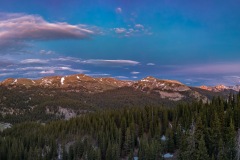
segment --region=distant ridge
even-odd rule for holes
[[[170,80],[158,79],[154,77],[150,76],[144,78],[140,80],[135,81],[125,80],[120,80],[115,78],[109,77],[94,77],[88,76],[84,74],[73,74],[75,75],[59,76],[53,76],[45,77],[35,80],[23,78],[14,79],[12,78],[5,79],[4,81],[0,82],[0,87],[6,87],[10,89],[18,88],[20,87],[28,89],[34,87],[48,88],[55,89],[59,89],[68,92],[74,92],[89,93],[93,94],[96,93],[100,93],[108,91],[126,87],[143,93],[158,95],[162,99],[167,99],[173,101],[186,100],[191,99],[202,100],[206,102],[209,98],[204,93],[204,91],[220,93],[221,92],[239,91],[240,86],[227,87],[223,85],[212,87],[206,86],[194,87],[190,87],[178,81],[174,80]]]
[[[212,86],[202,86],[198,87],[201,88],[201,89],[210,91],[215,92],[220,92],[226,90],[230,90],[237,91],[237,93],[240,89],[240,85],[231,86],[227,86],[220,84],[222,85]]]

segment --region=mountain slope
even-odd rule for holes
[[[147,77],[138,81],[125,81],[112,78],[96,78],[77,73],[77,75],[45,77],[37,80],[25,79],[14,79],[10,78],[5,80],[0,83],[0,122],[2,114],[4,121],[14,123],[29,120],[33,120],[46,121],[54,119],[66,119],[90,112],[107,108],[131,107],[134,106],[142,107],[150,105],[155,106],[160,106],[164,105],[170,107],[183,102],[188,102],[202,100],[204,103],[214,96],[220,96],[227,97],[232,90],[227,90],[215,92],[199,88],[186,86],[180,82],[172,80],[163,80],[152,77]]]
[[[45,77],[40,79],[35,80],[25,79],[14,79],[10,78],[5,80],[1,82],[0,86],[4,86],[11,89],[21,87],[29,88],[33,87],[50,88],[59,89],[63,90],[67,92],[88,93],[99,93],[120,88],[129,87],[133,89],[133,90],[137,90],[144,93],[158,95],[162,99],[168,99],[173,101],[177,101],[189,98],[202,99],[206,101],[206,97],[197,93],[197,92],[193,91],[187,86],[178,81],[170,80],[163,80],[157,79],[153,77],[147,77],[141,80],[137,81],[127,81],[119,80],[112,78],[95,78],[81,74],[60,77],[62,76]]]
[[[91,77],[83,74],[74,74],[76,75],[61,76],[57,76],[45,77],[40,79],[34,80],[21,78],[17,79],[9,78],[1,82],[0,81],[0,86],[5,87],[12,89],[22,87],[26,89],[36,87],[48,89],[58,89],[65,92],[88,93],[94,94],[128,87],[134,90],[144,93],[152,95],[157,95],[161,99],[165,99],[173,101],[176,101],[192,99],[198,100],[202,99],[205,103],[207,101],[207,97],[212,97],[208,95],[215,95],[216,92],[221,93],[216,95],[223,95],[232,91],[236,91],[240,89],[240,86],[228,87],[221,85],[213,87],[203,86],[198,88],[192,87],[187,86],[178,81],[172,80],[163,80],[155,78],[150,76],[140,80],[136,81],[127,81],[115,79],[110,77],[100,78]],[[208,90],[210,92],[204,92]],[[208,96],[204,95],[207,94]]]

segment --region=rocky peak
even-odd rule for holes
[[[36,86],[52,87],[54,87],[60,86],[60,81],[61,77],[59,76],[52,76],[48,77],[45,77],[34,81],[36,82],[35,85]]]
[[[112,85],[113,86],[118,87],[131,86],[133,83],[133,81],[131,81],[119,80],[114,78],[108,77],[104,77],[106,78],[97,78],[98,82],[102,84]]]
[[[28,87],[34,85],[36,82],[32,80],[24,78],[15,79],[11,78],[9,78],[1,82],[0,85],[9,86],[24,86]]]
[[[205,90],[212,91],[213,88],[208,86],[202,85],[204,86],[200,86],[199,88]]]
[[[157,79],[151,76],[149,76],[140,80],[142,82],[156,82],[157,80]]]
[[[222,85],[219,85],[215,86],[216,89],[220,91],[223,90],[228,89],[228,87],[225,87],[227,86],[220,84]]]
[[[201,86],[198,88],[205,90],[206,90],[214,92],[220,92],[226,90],[230,90],[239,91],[240,89],[240,85],[230,86],[226,86],[222,84],[221,85],[211,86]]]
[[[150,76],[138,81],[133,85],[136,89],[140,89],[144,91],[150,91],[152,90],[157,91],[185,91],[190,90],[190,88],[179,82],[174,80],[161,80]]]
[[[14,81],[16,79],[11,78],[7,78],[9,79],[6,79],[0,83],[0,85],[2,85],[6,86],[11,85]]]

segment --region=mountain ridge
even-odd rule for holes
[[[37,79],[21,78],[15,78],[17,79],[12,78],[8,78],[2,81],[0,81],[0,85],[3,86],[14,86],[20,85],[28,87],[33,86],[40,86],[51,87],[52,84],[52,87],[67,87],[70,85],[75,85],[80,82],[92,82],[105,83],[111,85],[120,87],[133,85],[135,83],[143,83],[145,82],[150,84],[151,83],[163,83],[160,85],[169,84],[174,84],[178,85],[187,86],[179,81],[175,80],[162,79],[156,78],[152,76],[148,76],[142,79],[138,80],[121,80],[116,78],[110,77],[93,77],[83,74],[72,74],[74,75],[56,76],[48,76]],[[240,85],[228,86],[222,85],[224,84],[220,84],[215,86],[210,86],[204,85],[197,87],[204,90],[205,90],[217,92],[227,89],[231,89],[237,91],[239,91],[240,87]]]
[[[226,86],[222,84],[214,86],[208,86],[204,85],[199,87],[199,88],[210,91],[216,92],[220,92],[226,90],[233,90],[238,92],[240,89],[240,85],[230,86]]]
[[[16,116],[27,115],[35,119],[40,114],[51,119],[53,112],[59,119],[63,115],[66,120],[77,115],[76,113],[81,114],[105,108],[109,108],[130,107],[135,106],[142,107],[150,105],[157,106],[163,106],[174,107],[181,103],[200,101],[200,100],[204,103],[209,102],[211,98],[219,96],[224,98],[228,98],[230,93],[236,93],[236,91],[227,88],[216,92],[210,90],[202,89],[199,87],[192,87],[175,80],[167,80],[159,79],[149,76],[136,81],[120,80],[110,77],[92,77],[82,74],[73,74],[75,75],[61,76],[53,76],[40,78],[35,80],[23,78],[13,79],[15,78],[10,78],[6,79],[0,83],[0,113],[9,115],[16,114]]]
[[[177,101],[191,99],[202,100],[207,103],[209,97],[204,94],[204,90],[211,92],[226,92],[228,93],[232,91],[235,92],[239,91],[240,86],[227,87],[223,85],[215,86],[214,87],[206,86],[194,87],[188,86],[176,80],[172,80],[160,79],[150,76],[144,78],[139,80],[134,81],[128,80],[121,80],[111,77],[93,77],[83,74],[73,74],[75,75],[57,76],[52,76],[40,78],[35,80],[23,78],[16,78],[18,79],[10,78],[3,80],[5,81],[0,82],[0,86],[6,87],[12,89],[21,87],[28,88],[36,87],[58,89],[62,90],[65,92],[74,92],[89,93],[93,94],[105,92],[111,90],[115,90],[121,88],[128,87],[134,90],[140,91],[140,92],[153,95],[153,94],[157,95],[162,99],[167,99],[173,101]],[[198,88],[202,90],[198,90]]]

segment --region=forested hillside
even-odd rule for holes
[[[238,149],[240,141],[238,132],[240,124],[240,94],[237,95],[230,95],[227,101],[219,97],[214,99],[208,103],[204,103],[200,101],[187,104],[182,104],[177,107],[171,108],[155,105],[143,107],[125,107],[120,109],[99,111],[89,113],[67,121],[63,120],[57,120],[45,124],[36,122],[26,122],[14,125],[12,128],[4,130],[1,134],[0,139],[0,159],[35,159],[66,159],[70,160],[75,159],[101,160],[126,159],[133,159],[133,157],[137,157],[142,160],[152,160],[163,159],[166,153],[174,154],[174,158],[182,160],[190,160],[194,159],[203,160],[213,159],[220,160],[232,160],[239,156]]]
[[[76,92],[76,90],[61,89],[49,88],[35,87],[29,88],[22,87],[11,89],[4,87],[0,87],[0,122],[5,122],[14,124],[31,120],[32,121],[38,121],[44,123],[52,120],[61,119],[67,119],[81,115],[99,110],[108,109],[112,108],[113,109],[125,107],[131,107],[135,106],[139,107],[143,107],[147,105],[153,106],[160,105],[164,105],[168,107],[176,106],[179,102],[169,100],[160,98],[158,94],[149,94],[127,87],[120,88],[106,91],[101,93],[97,93],[91,94],[82,92]]]

